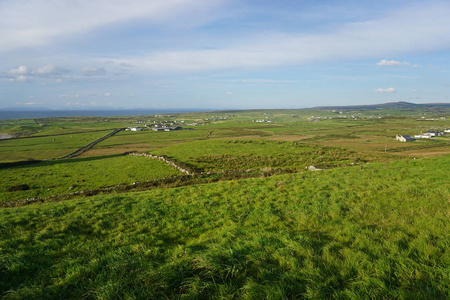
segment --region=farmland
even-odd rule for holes
[[[450,110],[445,107],[417,107],[419,108],[279,110],[209,112],[110,118],[53,118],[34,120],[0,120],[0,132],[16,135],[16,139],[0,140],[0,202],[5,203],[30,198],[46,197],[118,186],[131,186],[136,182],[154,181],[151,187],[127,188],[89,197],[83,194],[34,202],[30,205],[0,208],[0,295],[6,299],[79,298],[93,299],[208,298],[244,299],[325,299],[445,299],[450,297],[450,189],[448,183],[450,164],[450,138],[446,136],[406,143],[394,140],[397,134],[413,135],[428,130],[442,130],[449,127]],[[100,142],[75,158],[59,159],[118,128],[144,126],[144,131],[122,131]],[[145,153],[164,158],[190,170],[193,174],[187,175],[161,160],[143,156],[129,156],[130,152]],[[150,130],[166,124],[192,129],[166,132]]]

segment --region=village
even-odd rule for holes
[[[190,128],[182,127],[179,125],[197,126],[203,124],[195,123],[187,123],[183,121],[178,122],[177,120],[172,120],[174,121],[161,121],[163,122],[154,121],[153,124],[144,124],[144,127],[136,126],[132,127],[128,127],[124,130],[127,131],[140,131],[144,130],[163,131],[167,132],[171,131],[184,130],[194,130],[194,128]],[[142,124],[145,122],[141,121],[137,121],[138,124]]]

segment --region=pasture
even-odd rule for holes
[[[137,185],[134,190],[123,189],[96,196],[77,195],[26,205],[0,208],[0,297],[7,299],[205,299],[450,299],[450,191],[448,180],[450,165],[450,138],[446,136],[406,143],[394,140],[397,134],[415,135],[425,131],[449,128],[450,109],[443,107],[369,109],[260,110],[187,113],[180,114],[109,118],[63,118],[0,121],[0,133],[15,134],[16,138],[0,141],[0,202],[36,197],[63,195],[74,192],[155,180],[164,184]],[[145,131],[122,131],[102,141],[77,158],[57,159],[104,136],[115,128],[124,128],[141,125]],[[145,157],[123,155],[130,150],[163,156],[197,174],[178,176],[181,172],[161,161]],[[194,129],[165,132],[151,131],[152,126],[174,126],[170,124]],[[307,166],[314,166],[323,170],[307,171]]]
[[[0,294],[9,299],[38,298],[133,299],[152,298],[217,298],[240,299],[288,298],[323,299],[330,298],[351,299],[444,299],[450,297],[449,258],[450,240],[448,170],[450,166],[449,157],[409,160],[296,174],[278,175],[267,178],[249,179],[117,195],[97,196],[91,198],[0,210],[1,240]]]
[[[109,187],[116,185],[128,185],[134,182],[144,181],[172,176],[181,174],[179,171],[158,160],[154,160],[149,158],[119,155],[108,156],[70,159],[50,161],[44,161],[36,164],[0,169],[0,202],[25,199],[32,197],[44,197],[53,195],[64,194],[79,191]],[[21,190],[14,190],[14,186],[26,185],[29,189]]]

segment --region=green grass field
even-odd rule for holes
[[[411,160],[277,176],[261,179],[252,179],[108,196],[0,210],[1,239],[0,243],[1,273],[0,289],[4,298],[11,299],[71,298],[100,299],[198,298],[259,299],[303,298],[308,299],[445,299],[450,297],[450,234],[448,173],[450,160],[448,156],[439,158]]]
[[[219,171],[239,169],[268,168],[282,168],[294,170],[300,170],[310,165],[315,165],[323,167],[330,167],[339,164],[349,164],[362,160],[353,152],[338,148],[324,147],[311,144],[292,142],[276,141],[254,140],[223,140],[205,140],[186,143],[171,146],[152,152],[157,155],[165,155],[198,171]]]
[[[56,196],[89,189],[96,189],[157,179],[155,185],[133,185],[134,191],[123,189],[96,196],[72,195],[27,205],[0,208],[0,297],[6,299],[450,299],[450,189],[449,185],[450,155],[449,136],[404,143],[394,140],[397,134],[413,135],[428,130],[449,128],[450,109],[445,107],[403,109],[357,110],[347,109],[261,110],[210,112],[111,118],[58,118],[0,121],[0,133],[17,134],[23,138],[0,140],[0,163],[31,160],[54,159],[26,165],[0,164],[0,203],[34,197]],[[54,158],[62,157],[118,128],[143,124],[174,123],[181,124],[199,123],[193,130],[166,132],[143,131],[139,132],[123,131],[97,144],[79,157],[63,160]],[[165,156],[196,171],[230,171],[222,173],[177,176],[182,173],[160,161],[149,158],[122,155],[130,150]],[[325,170],[309,172],[304,168],[311,165]]]
[[[128,185],[136,182],[168,177],[182,173],[160,161],[142,157],[138,157],[118,155],[111,156],[67,159],[66,160],[46,161],[30,165],[13,167],[5,169],[0,169],[0,177],[2,180],[0,183],[0,202],[24,199],[32,197],[42,197],[54,195],[63,194],[90,189],[95,189],[124,184]],[[19,191],[7,191],[13,187],[22,184],[28,185],[30,189]]]
[[[66,134],[55,136],[33,137],[16,139],[0,140],[0,162],[9,162],[33,159],[37,160],[58,158],[67,155],[84,146],[102,137],[111,132],[111,130],[72,134]]]

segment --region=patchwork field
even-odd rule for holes
[[[16,137],[0,141],[0,206],[16,206],[0,208],[0,297],[7,299],[358,299],[450,299],[450,139],[448,135],[405,143],[394,140],[397,134],[415,135],[425,131],[450,129],[450,108],[433,106],[416,108],[280,110],[260,110],[192,113],[110,118],[60,118],[0,121],[0,132]],[[94,145],[79,156],[68,159],[60,158],[106,135],[114,129],[141,126],[143,131],[122,131]],[[93,196],[84,192],[118,185],[128,187]],[[152,131],[156,127],[183,127],[176,131]],[[137,152],[148,156],[130,156],[129,152]],[[181,173],[178,168],[187,168],[191,174]],[[148,186],[137,182],[153,182]],[[37,198],[28,202],[20,200]]]

